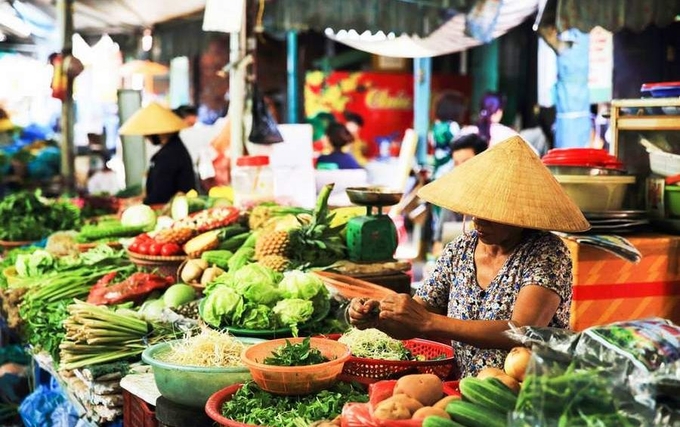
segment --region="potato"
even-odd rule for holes
[[[424,419],[429,416],[435,416],[447,419],[450,419],[450,415],[443,409],[430,406],[424,406],[416,411],[412,416],[412,419],[417,420]]]
[[[435,374],[414,374],[412,375],[407,375],[397,380],[393,394],[405,394],[417,400],[425,406],[430,406],[442,398],[443,394],[443,385],[441,380]]]
[[[400,403],[389,398],[377,404],[373,413],[373,417],[377,419],[389,420],[410,419],[411,417],[411,412],[405,407]]]
[[[396,394],[382,401],[392,401],[396,402],[406,408],[412,414],[424,406],[417,400],[404,394]]]
[[[446,396],[441,399],[438,401],[433,405],[432,406],[439,409],[446,410],[447,405],[452,401],[461,399],[461,397],[457,395],[449,395],[451,396]]]
[[[506,375],[504,371],[503,370],[496,367],[486,367],[479,371],[477,375],[478,380],[479,379],[484,379],[490,377],[496,377],[500,375]]]

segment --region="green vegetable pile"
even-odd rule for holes
[[[232,399],[224,403],[221,414],[228,419],[248,424],[277,427],[306,427],[316,421],[332,419],[340,414],[345,403],[352,402],[368,402],[368,394],[359,386],[348,383],[339,382],[329,389],[305,396],[279,396],[263,391],[253,382],[247,382],[234,395]]]
[[[305,337],[301,343],[292,344],[289,340],[285,340],[286,344],[273,351],[272,354],[264,359],[263,363],[267,365],[284,366],[301,366],[314,365],[330,361],[323,355],[319,349],[311,347],[311,341],[310,337]]]
[[[259,264],[253,263],[222,275],[209,285],[203,293],[207,295],[201,302],[199,309],[201,317],[206,323],[214,327],[231,327],[255,330],[270,330],[283,327],[290,327],[296,336],[298,331],[298,325],[326,316],[330,308],[329,292],[322,281],[315,274],[298,271],[292,271],[281,274]]]
[[[77,229],[81,223],[80,210],[71,203],[64,201],[49,201],[41,199],[36,193],[26,192],[20,192],[4,197],[0,203],[0,240],[13,241],[37,241],[45,238],[55,231]]]
[[[116,251],[105,245],[101,245],[82,254],[76,259],[61,258],[58,262],[54,262],[51,269],[47,269],[38,275],[26,277],[22,282],[22,286],[28,289],[19,308],[20,317],[25,323],[25,337],[27,342],[36,348],[50,353],[56,362],[59,356],[59,345],[64,337],[63,321],[68,317],[67,306],[72,303],[74,298],[85,299],[88,295],[93,284],[106,274],[115,271],[124,276],[128,275],[135,271],[134,265],[130,264],[123,251]]]

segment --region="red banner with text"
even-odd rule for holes
[[[305,114],[307,121],[313,125],[315,141],[322,138],[328,121],[333,120],[344,123],[343,113],[349,112],[357,114],[363,119],[364,125],[359,131],[360,138],[365,144],[367,149],[366,156],[370,158],[377,155],[381,141],[401,141],[405,130],[413,127],[414,85],[414,76],[410,73],[346,72],[339,71],[328,73],[313,71],[307,73],[304,90]],[[466,76],[455,76],[433,75],[431,86],[431,117],[434,110],[434,105],[441,94],[447,92],[461,92],[469,101],[471,90],[471,79]]]

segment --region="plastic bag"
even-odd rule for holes
[[[64,403],[66,400],[63,394],[59,388],[53,384],[52,386],[41,385],[36,388],[31,394],[24,399],[19,407],[19,414],[26,427],[42,427],[52,425],[51,420],[51,416],[55,409]]]
[[[672,414],[665,411],[662,415],[655,375],[660,372],[677,374],[680,357],[680,327],[662,319],[646,319],[637,321],[621,322],[590,328],[577,334],[543,328],[521,328],[510,331],[512,336],[525,344],[532,344],[533,352],[512,419],[511,426],[539,425],[543,426],[616,425],[645,426],[666,425]]]
[[[369,385],[369,402],[365,403],[348,403],[343,408],[341,419],[341,423],[342,427],[422,427],[422,420],[382,420],[373,418],[373,410],[377,404],[391,396],[398,380],[383,380]],[[460,396],[460,392],[458,388],[458,381],[443,382],[444,395],[456,395]]]
[[[256,144],[271,145],[271,144],[283,142],[283,139],[277,127],[277,123],[270,112],[262,94],[257,85],[252,85],[252,127],[249,137],[249,141]]]

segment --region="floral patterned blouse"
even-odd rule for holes
[[[568,328],[572,293],[572,265],[568,249],[558,237],[548,232],[528,230],[525,238],[512,253],[485,291],[477,284],[474,254],[478,239],[474,230],[459,237],[447,245],[437,262],[433,273],[416,293],[431,307],[446,310],[448,317],[465,320],[510,320],[518,293],[525,285],[538,285],[554,291],[561,297],[561,302],[549,326],[560,328]],[[462,377],[476,375],[483,367],[492,366],[502,368],[508,351],[493,349],[482,349],[460,342],[452,341],[456,361]]]

